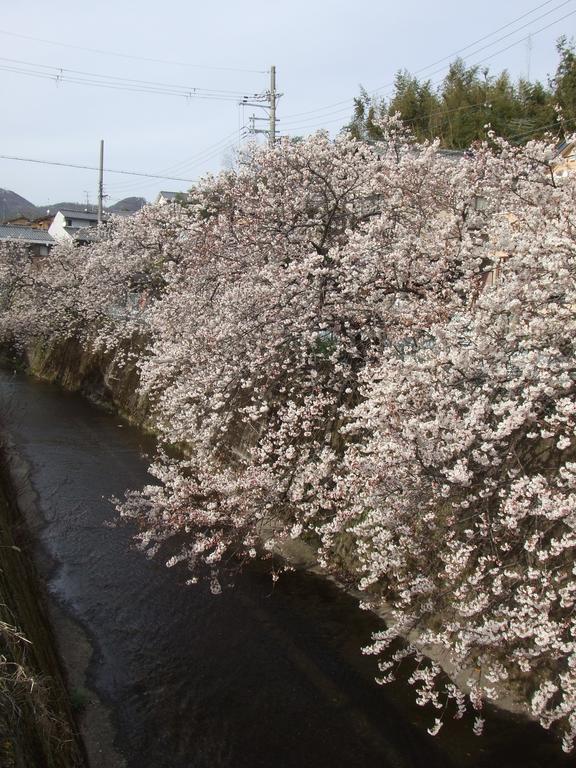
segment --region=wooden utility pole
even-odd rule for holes
[[[270,71],[270,117],[269,140],[270,146],[274,146],[276,137],[276,101],[277,97],[276,92],[276,70],[273,64]]]
[[[273,64],[270,69],[270,86],[268,91],[262,94],[256,94],[251,97],[246,96],[238,103],[242,106],[251,106],[260,108],[268,111],[268,117],[257,117],[253,115],[249,118],[250,124],[249,129],[249,133],[253,135],[260,134],[268,135],[268,142],[269,146],[274,146],[276,139],[276,124],[278,121],[276,114],[277,100],[282,94],[277,92],[276,87],[276,69]],[[256,129],[256,121],[268,122],[268,128],[264,129]]]
[[[98,225],[102,224],[103,220],[103,174],[104,152],[104,142],[102,139],[100,142],[99,174],[98,197]]]

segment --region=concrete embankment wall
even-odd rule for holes
[[[57,383],[67,390],[81,392],[89,399],[120,414],[133,424],[148,427],[149,409],[147,398],[138,394],[139,376],[136,364],[130,361],[132,351],[138,344],[144,344],[144,340],[134,340],[119,353],[100,351],[94,352],[75,340],[70,340],[63,343],[39,344],[29,347],[21,357],[21,361],[32,374],[44,380]]]
[[[28,349],[21,362],[32,374],[42,379],[58,383],[66,389],[81,392],[90,399],[124,416],[129,422],[154,432],[154,424],[151,416],[150,405],[145,396],[137,394],[139,383],[138,369],[134,363],[126,363],[125,350],[120,353],[95,353],[83,347],[78,342],[70,341],[63,344],[36,347]],[[332,579],[341,587],[352,593],[361,601],[364,595],[346,589],[346,573],[354,570],[356,564],[354,548],[350,537],[343,536],[335,548],[336,568],[342,575],[342,580],[324,572],[318,565],[314,543],[297,540],[288,540],[278,554],[297,567],[305,568]],[[455,668],[443,647],[438,646],[421,648],[424,654],[438,663],[450,677],[466,691],[474,670]],[[498,696],[495,702],[499,708],[518,714],[528,714],[524,704],[525,692],[521,687],[513,683],[507,686],[494,686]],[[391,619],[389,607],[384,602],[377,613],[388,624]],[[405,638],[419,646],[418,634]]]
[[[75,719],[71,707],[53,637],[45,612],[41,586],[31,558],[32,545],[23,521],[14,502],[16,494],[6,470],[3,460],[0,456],[0,655],[0,746],[0,767],[5,768],[80,768],[85,765],[82,748],[76,733]]]

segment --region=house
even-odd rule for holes
[[[49,211],[42,215],[31,220],[30,225],[34,228],[48,230],[54,219],[54,214]]]
[[[73,208],[55,208],[52,213],[49,208],[43,215],[32,218],[22,215],[6,222],[3,227],[15,227],[19,230],[28,230],[45,231],[49,236],[45,241],[52,246],[55,242],[62,243],[66,242],[81,245],[91,243],[98,239],[98,216],[96,212],[87,209],[81,210]],[[133,216],[133,211],[118,210],[112,213],[116,216]],[[110,214],[104,214],[104,222],[109,219]],[[175,195],[178,193],[169,193],[165,192],[164,195]],[[41,237],[34,240],[38,242],[42,241]]]
[[[160,191],[153,204],[159,205],[163,205],[167,203],[171,203],[173,204],[178,202],[178,195],[182,193],[168,191]]]
[[[20,214],[14,218],[5,220],[3,223],[4,225],[25,226],[31,226],[32,220],[24,215]]]
[[[55,242],[54,238],[46,231],[29,226],[7,224],[5,225],[0,225],[0,241],[9,241],[21,243],[29,248],[33,255],[38,256],[47,256]]]
[[[55,215],[52,222],[49,227],[48,232],[57,242],[70,242],[76,244],[84,244],[92,242],[97,239],[97,233],[98,217],[97,213],[86,211],[80,211],[69,209],[59,209]]]
[[[576,170],[576,139],[572,138],[571,140],[565,140],[555,147],[555,153],[548,161],[553,173],[560,178],[565,177]]]
[[[6,225],[23,226],[27,226],[38,229],[48,230],[54,218],[54,214],[50,214],[49,209],[47,213],[36,217],[31,217],[23,215],[19,215],[13,219],[9,219],[3,222]]]

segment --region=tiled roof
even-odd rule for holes
[[[90,242],[97,241],[99,234],[96,227],[88,227],[84,228],[72,227],[64,227],[64,230],[75,240]]]
[[[67,209],[60,208],[58,211],[68,218],[73,219],[79,219],[91,221],[97,221],[98,217],[97,213]]]
[[[555,146],[553,156],[551,157],[551,161],[555,161],[561,159],[572,159],[576,150],[576,140],[568,141],[565,139]]]
[[[176,200],[177,192],[167,191],[160,191],[157,197],[157,201],[158,199],[162,198],[167,201],[171,202]]]
[[[49,236],[48,231],[25,226],[11,225],[2,225],[0,228],[0,240],[20,240],[26,242],[31,242],[49,244],[54,244],[54,240],[50,234]]]
[[[438,156],[446,160],[457,162],[467,156],[467,152],[463,150],[447,149],[438,149]],[[366,143],[371,145],[378,154],[385,152],[387,149],[387,144],[383,141],[368,140]],[[414,156],[418,153],[417,149],[411,151]]]
[[[4,224],[8,224],[9,225],[13,222],[21,220],[25,220],[31,222],[33,219],[29,216],[22,214],[19,213],[12,216],[9,218],[4,220]]]

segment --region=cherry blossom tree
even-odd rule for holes
[[[81,281],[77,263],[70,247],[62,246],[55,251],[46,270],[43,266],[42,259],[33,255],[25,246],[13,241],[5,241],[0,244],[0,338],[4,341],[14,341],[22,345],[39,338],[53,338],[68,339],[74,337],[78,331],[82,316],[80,311]]]
[[[502,685],[514,685],[543,726],[560,725],[568,750],[576,732],[575,580],[574,325],[575,306],[574,179],[556,178],[549,163],[551,148],[542,142],[516,148],[493,136],[457,162],[444,156],[435,143],[418,145],[394,118],[382,126],[384,141],[371,147],[344,135],[333,141],[324,134],[251,152],[237,170],[203,180],[179,206],[148,207],[133,217],[112,222],[93,245],[80,249],[60,247],[39,267],[9,248],[0,254],[1,329],[24,340],[79,337],[88,347],[137,356],[142,389],[149,396],[161,447],[150,469],[156,483],[129,493],[119,510],[139,525],[140,547],[190,571],[190,582],[206,574],[215,593],[221,590],[222,575],[255,557],[278,551],[287,539],[301,537],[316,547],[321,565],[364,592],[366,607],[389,604],[390,628],[376,635],[369,651],[380,656],[381,682],[391,679],[398,662],[416,660],[411,677],[419,702],[439,709],[431,732],[439,731],[449,704],[460,717],[469,704],[477,713],[474,731],[482,731],[482,701],[496,698]],[[443,682],[438,663],[425,660],[425,648],[441,646],[455,668],[475,670],[461,686]],[[410,640],[399,652],[389,648],[398,634]]]
[[[56,244],[49,257],[37,257],[19,243],[10,241],[0,242],[0,335],[5,339],[11,337],[23,343],[79,340],[93,350],[104,348],[121,351],[124,343],[137,334],[151,333],[145,311],[149,304],[162,294],[164,287],[163,271],[179,259],[179,238],[186,228],[175,209],[170,210],[160,207],[148,207],[131,217],[113,217],[106,227],[99,228],[97,238],[92,244],[80,247],[65,243]]]
[[[419,643],[444,647],[457,668],[478,670],[468,682],[473,704],[479,711],[483,698],[497,698],[496,685],[511,679],[526,690],[532,712],[546,728],[558,720],[564,728],[564,749],[570,750],[576,731],[576,625],[574,621],[575,511],[575,359],[576,255],[573,220],[574,180],[569,179],[559,186],[544,161],[544,147],[535,144],[521,151],[498,142],[498,154],[482,153],[472,164],[482,166],[483,189],[495,210],[486,223],[484,248],[499,272],[496,283],[482,291],[466,309],[427,329],[418,343],[401,351],[388,350],[366,375],[365,397],[357,409],[354,429],[363,435],[347,455],[351,476],[341,480],[350,501],[348,525],[359,545],[363,590],[385,583],[384,594],[394,608],[394,628],[375,637],[371,652],[382,653],[398,631],[405,635],[419,628]],[[439,672],[437,665],[422,666],[421,650],[412,648],[420,669],[412,681],[420,685],[422,698],[443,709],[444,702],[433,682]],[[394,658],[381,663],[384,679],[390,679]],[[448,685],[443,696],[456,698],[455,688]]]
[[[198,189],[187,234],[188,255],[165,276],[170,287],[149,313],[155,336],[142,368],[143,387],[156,398],[157,423],[167,444],[187,444],[185,461],[163,459],[152,468],[163,486],[148,488],[148,498],[132,497],[123,513],[147,519],[142,543],[154,546],[185,530],[193,541],[182,552],[195,566],[202,562],[212,567],[233,552],[241,557],[256,556],[256,543],[265,530],[269,549],[303,532],[317,539],[323,526],[340,518],[339,499],[334,497],[336,473],[347,448],[341,430],[359,397],[359,376],[366,365],[379,359],[382,348],[464,305],[472,276],[480,270],[468,224],[472,219],[469,192],[453,180],[463,171],[439,157],[436,145],[418,147],[395,135],[378,151],[344,137],[334,142],[321,135],[301,144],[285,144],[258,153],[252,164],[238,174],[226,174]]]

